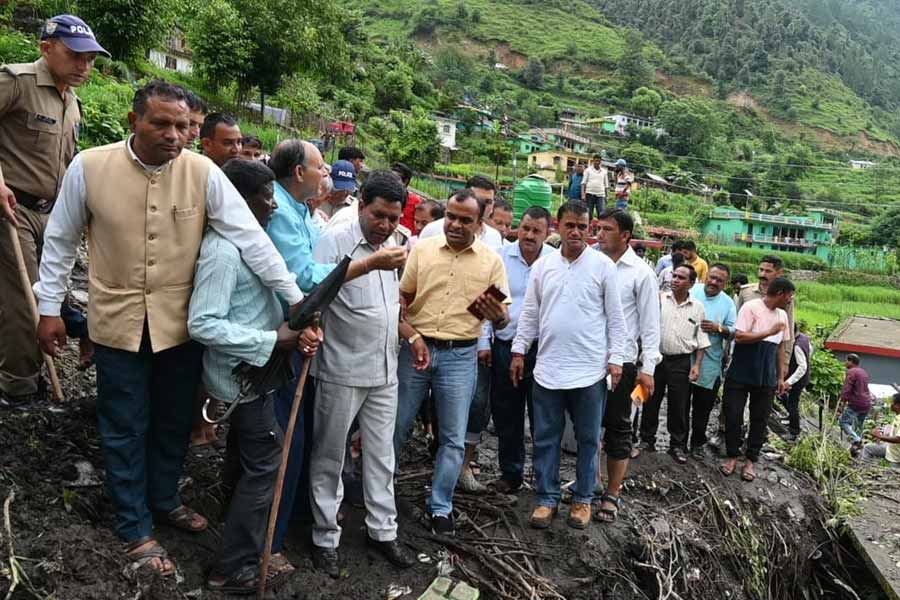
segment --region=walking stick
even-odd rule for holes
[[[17,263],[20,279],[29,304],[36,331],[37,326],[39,322],[39,315],[36,301],[33,293],[30,279],[28,275],[26,266],[16,227],[12,222],[7,220],[7,228],[12,241],[13,249]],[[59,402],[65,401],[53,359],[49,354],[42,353],[50,377],[54,399]]]
[[[273,501],[270,513],[266,540],[259,572],[258,598],[262,600],[266,591],[268,566],[271,558],[272,545],[278,517],[281,497],[297,416],[303,400],[303,393],[312,357],[304,357],[304,363],[295,394],[285,434],[280,466],[276,483]],[[318,327],[318,319],[312,325]]]

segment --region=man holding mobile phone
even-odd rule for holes
[[[401,345],[398,361],[398,377],[400,384],[394,442],[397,456],[407,439],[428,389],[432,389],[438,414],[439,442],[428,509],[434,534],[453,535],[452,497],[463,463],[469,410],[475,394],[477,375],[477,344],[485,318],[499,331],[509,323],[507,277],[502,258],[476,237],[482,226],[486,203],[470,189],[464,189],[451,196],[447,206],[444,222],[444,235],[419,240],[409,256],[400,285],[401,297],[407,308],[402,330],[406,339]],[[487,290],[493,286],[502,292],[503,302]]]

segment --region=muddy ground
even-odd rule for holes
[[[422,524],[429,458],[421,439],[404,457],[404,469],[397,484],[402,539],[427,562],[402,572],[364,551],[364,512],[345,503],[346,521],[342,548],[346,575],[336,582],[314,572],[309,557],[309,527],[299,524],[291,534],[287,554],[299,571],[271,597],[283,599],[386,599],[391,586],[410,589],[403,598],[418,598],[442,566],[454,565],[453,575],[481,588],[483,598],[524,598],[533,589],[534,597],[578,599],[701,598],[854,598],[833,580],[838,579],[862,599],[879,597],[852,558],[821,525],[828,516],[811,480],[785,467],[774,453],[760,464],[758,481],[745,484],[736,475],[726,479],[717,471],[718,460],[710,456],[679,467],[664,453],[646,454],[633,464],[627,484],[627,502],[616,525],[593,524],[583,532],[565,525],[566,505],[549,530],[537,531],[526,526],[534,495],[528,489],[516,497],[457,495],[459,536],[454,540],[435,540]],[[204,573],[216,550],[223,515],[219,470],[221,458],[217,451],[192,452],[186,466],[185,501],[209,517],[213,526],[201,535],[191,535],[160,526],[157,535],[179,566],[178,580],[131,574],[112,529],[112,508],[102,488],[102,463],[95,420],[93,371],[76,370],[74,346],[60,364],[68,402],[62,405],[45,404],[26,411],[0,411],[0,501],[9,500],[9,531],[0,523],[0,598],[11,585],[9,532],[12,536],[16,570],[22,577],[12,598],[53,598],[64,600],[217,599],[223,597],[204,590]],[[488,434],[479,455],[484,482],[495,477],[497,439]],[[573,478],[574,457],[564,456],[563,481]]]

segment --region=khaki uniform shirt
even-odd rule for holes
[[[685,301],[679,305],[672,292],[665,292],[660,295],[661,317],[660,351],[664,355],[672,355],[689,354],[700,349],[707,349],[710,345],[710,341],[706,333],[700,329],[700,322],[706,319],[705,309],[702,303],[694,298],[689,294]]]
[[[63,97],[59,92],[43,58],[33,63],[0,66],[0,183],[42,199],[54,200],[59,190],[64,173],[76,153],[82,117],[78,99],[70,88]]]
[[[482,330],[482,321],[468,312],[467,307],[493,284],[507,296],[505,303],[511,303],[505,266],[499,255],[478,239],[468,248],[460,252],[453,251],[447,243],[444,235],[419,240],[409,256],[400,285],[401,292],[416,295],[408,307],[408,323],[424,336],[441,340],[468,340],[480,337]]]

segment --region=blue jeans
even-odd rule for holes
[[[475,391],[477,376],[477,351],[475,345],[461,348],[439,349],[429,344],[431,363],[425,371],[415,371],[410,345],[404,341],[401,346],[398,361],[398,378],[400,383],[394,440],[396,456],[400,457],[400,450],[409,437],[417,414],[429,388],[434,395],[438,424],[438,449],[435,461],[429,510],[433,516],[449,516],[452,512],[452,496],[463,464],[468,415]]]
[[[97,410],[99,430],[106,469],[106,487],[115,507],[115,529],[121,538],[128,543],[151,535],[153,527],[151,511],[169,512],[181,506],[178,485],[188,447],[192,423],[193,401],[200,383],[202,347],[192,341],[155,354],[152,350],[146,324],[139,352],[131,352],[96,344],[95,359],[97,371]]]
[[[573,486],[573,502],[589,504],[593,498],[596,476],[597,456],[606,397],[606,382],[605,377],[589,387],[564,390],[548,390],[535,381],[533,392],[534,424],[534,449],[533,462],[535,474],[537,503],[541,506],[556,507],[561,499],[559,471],[560,463],[561,441],[565,426],[565,413],[568,412],[573,422],[577,443],[576,482]]]
[[[858,411],[851,408],[847,407],[839,418],[839,423],[842,429],[854,443],[858,443],[862,441],[861,435],[863,430],[863,424],[869,411],[864,412]]]
[[[288,450],[289,456],[281,497],[277,522],[271,552],[276,553],[281,551],[292,520],[311,515],[309,495],[309,459],[311,447],[304,441],[312,439],[312,432],[315,391],[314,380],[309,376],[304,389],[301,408],[298,413],[291,446]],[[275,393],[273,405],[276,419],[283,432],[286,432],[288,422],[304,359],[299,352],[294,352],[291,358],[296,378]]]

